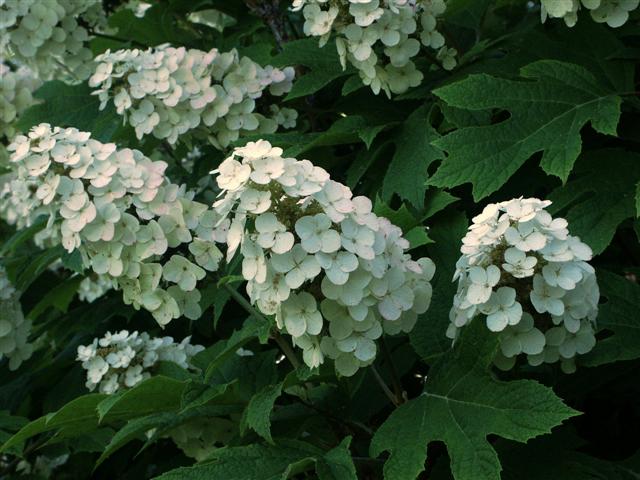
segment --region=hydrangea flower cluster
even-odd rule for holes
[[[280,124],[289,128],[295,125],[295,119],[278,120],[257,112],[256,101],[266,92],[278,96],[290,91],[294,75],[292,66],[281,70],[270,66],[262,67],[247,57],[240,57],[235,50],[223,53],[214,48],[208,52],[181,47],[175,48],[166,44],[146,50],[130,50],[108,51],[96,57],[97,67],[89,82],[90,86],[99,88],[95,91],[103,109],[111,98],[117,110],[135,130],[138,139],[149,134],[174,144],[180,135],[198,128],[196,135],[207,138],[216,147],[222,149],[246,133],[274,133]]]
[[[82,301],[89,303],[93,302],[114,288],[115,284],[114,280],[110,277],[102,275],[94,275],[92,276],[88,276],[81,281],[78,288],[78,298]]]
[[[82,362],[82,366],[87,372],[86,386],[91,392],[97,388],[99,392],[109,394],[114,393],[121,389],[130,388],[150,377],[154,368],[161,361],[172,362],[185,369],[193,368],[190,363],[193,356],[204,349],[204,346],[190,344],[190,337],[186,337],[181,343],[175,343],[172,337],[151,337],[145,332],[139,334],[136,330],[130,334],[126,329],[113,334],[107,332],[101,339],[95,338],[91,344],[77,347],[77,360]]]
[[[22,66],[14,70],[4,63],[0,63],[0,138],[4,137],[8,139],[12,138],[16,133],[15,129],[13,125],[23,111],[35,103],[32,93],[39,87],[41,82],[36,77],[33,71],[26,66]]]
[[[73,128],[63,129],[42,124],[29,131],[29,136],[18,136],[9,147],[15,174],[4,197],[0,196],[0,204],[10,205],[0,210],[17,215],[6,219],[17,222],[19,228],[43,213],[50,219],[39,241],[63,245],[68,252],[79,249],[85,265],[96,273],[113,279],[122,291],[125,303],[150,311],[161,326],[180,315],[196,320],[201,314],[197,283],[205,277],[206,271],[215,271],[222,254],[214,242],[224,240],[223,227],[216,227],[217,215],[205,205],[192,200],[192,195],[185,188],[171,183],[164,175],[167,163],[150,160],[137,150],[125,149],[118,150],[113,143],[102,143],[90,138],[90,134]],[[172,256],[165,255],[171,249]]]
[[[364,84],[369,85],[376,94],[381,90],[398,94],[420,84],[424,77],[412,60],[419,52],[422,45],[437,51],[436,57],[444,69],[451,70],[456,66],[456,50],[446,46],[444,37],[437,29],[438,18],[446,11],[445,0],[294,0],[292,10],[302,10],[305,19],[304,32],[307,36],[319,36],[321,46],[327,43],[333,29],[337,33],[336,46],[344,69],[348,61],[357,69]]]
[[[21,62],[30,66],[42,77],[49,77],[55,74],[70,74],[71,78],[81,80],[88,78],[91,73],[92,54],[87,43],[90,39],[89,28],[99,28],[107,23],[101,0],[5,0],[0,3],[0,28],[4,32],[0,41],[0,55],[9,58],[15,57]]]
[[[9,370],[16,370],[23,362],[30,358],[33,352],[33,345],[28,342],[28,338],[31,332],[31,322],[24,317],[21,305],[19,301],[19,294],[11,284],[8,278],[4,267],[0,266],[0,361],[5,357],[9,359]]]
[[[567,26],[572,27],[576,24],[578,11],[582,7],[588,9],[593,20],[598,23],[605,23],[609,26],[615,28],[619,27],[625,24],[629,18],[629,13],[638,8],[640,4],[640,0],[541,0],[541,16],[543,23],[547,17],[552,18],[562,18]]]
[[[375,341],[385,332],[392,334],[411,331],[418,315],[427,311],[431,297],[430,281],[436,268],[428,257],[415,261],[405,252],[410,247],[399,228],[372,212],[372,203],[367,197],[354,197],[348,187],[330,179],[327,172],[308,161],[282,157],[283,150],[261,140],[236,149],[215,171],[222,196],[213,206],[222,218],[231,219],[227,236],[227,261],[239,251],[243,254],[242,275],[247,281],[247,291],[252,303],[264,314],[276,316],[277,327],[291,336],[294,344],[302,349],[305,363],[311,367],[320,365],[326,356],[335,360],[336,371],[345,376],[353,375],[360,367],[373,363],[377,349]]]
[[[510,369],[520,354],[525,354],[530,365],[559,362],[565,372],[575,371],[575,356],[589,352],[595,345],[594,331],[599,292],[594,269],[588,262],[592,256],[592,250],[578,238],[569,234],[567,220],[553,217],[544,209],[552,203],[533,198],[525,199],[520,198],[496,204],[490,204],[476,217],[463,240],[462,255],[458,261],[454,280],[458,279],[458,289],[450,315],[451,323],[446,335],[455,339],[460,329],[480,315],[485,319],[488,330],[499,334],[500,350],[495,362],[499,368]]]
[[[198,461],[203,461],[210,457],[215,450],[225,445],[229,444],[236,432],[234,423],[228,419],[215,417],[198,417],[190,420],[172,429],[168,432],[168,436],[173,440],[177,447],[181,449],[185,455]]]

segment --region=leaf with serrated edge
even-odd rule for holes
[[[375,434],[371,446],[372,457],[388,450],[391,454],[384,467],[384,477],[388,480],[400,479],[409,480],[416,478],[424,468],[428,444],[433,441],[442,441],[446,444],[451,460],[451,469],[455,480],[499,480],[501,467],[496,453],[486,435],[495,434],[508,439],[523,442],[550,431],[564,420],[579,414],[562,402],[551,389],[531,380],[499,381],[490,374],[489,368],[497,347],[496,338],[487,332],[482,322],[477,321],[467,326],[456,348],[440,359],[430,371],[423,395],[404,404],[395,410]]]
[[[433,92],[451,106],[473,110],[505,109],[510,112],[510,118],[494,125],[461,128],[435,141],[435,145],[446,151],[448,156],[428,183],[442,187],[452,187],[469,182],[473,184],[473,194],[476,201],[499,189],[535,152],[543,152],[541,165],[545,172],[566,180],[582,147],[580,131],[588,121],[601,134],[615,135],[620,113],[621,98],[597,81],[593,75],[581,66],[552,60],[541,60],[523,67],[520,72],[524,80],[512,80],[481,74],[470,75],[463,80],[438,88]]]

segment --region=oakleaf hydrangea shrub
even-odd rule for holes
[[[304,35],[320,37],[320,46],[325,45],[334,31],[336,35],[335,42],[343,68],[349,63],[357,69],[364,84],[369,85],[374,93],[378,94],[381,90],[387,93],[403,93],[422,82],[423,74],[411,59],[419,55],[422,46],[435,51],[436,58],[443,69],[452,70],[456,65],[456,50],[445,45],[445,38],[438,29],[438,19],[446,10],[445,0],[308,0],[293,0],[292,10],[302,10],[305,19]]]
[[[499,336],[500,344],[499,354],[495,361],[497,366],[504,369],[513,367],[519,354],[525,355],[529,365],[559,362],[565,372],[575,371],[575,357],[589,352],[595,345],[595,322],[598,310],[599,292],[594,269],[588,262],[592,257],[592,250],[577,237],[570,235],[567,221],[561,218],[554,218],[544,209],[552,203],[533,198],[519,198],[504,202],[487,205],[481,214],[473,218],[473,222],[463,240],[462,255],[456,265],[454,280],[458,279],[458,289],[450,315],[451,323],[446,335],[455,339],[461,328],[473,321],[485,321],[488,329]]]
[[[71,80],[85,80],[91,73],[91,64],[93,56],[88,44],[91,30],[105,28],[106,19],[101,0],[5,0],[0,5],[0,28],[3,32],[0,41],[0,56],[9,58],[13,57],[25,64],[30,66],[42,77],[60,76],[67,77]]]
[[[7,357],[10,370],[15,370],[19,368],[22,363],[30,358],[33,352],[33,346],[29,341],[29,336],[31,333],[32,325],[31,321],[25,319],[19,299],[20,296],[7,277],[7,273],[4,267],[0,265],[0,360]]]
[[[222,195],[213,207],[220,217],[230,220],[227,235],[227,262],[240,250],[242,257],[242,274],[247,282],[247,292],[251,300],[263,314],[276,316],[277,327],[291,336],[294,344],[302,349],[304,362],[311,367],[318,367],[326,357],[334,359],[337,372],[350,377],[360,368],[373,363],[377,350],[375,341],[385,332],[392,334],[411,331],[419,315],[428,309],[431,298],[431,279],[436,268],[429,258],[414,260],[406,252],[409,246],[400,229],[372,212],[372,203],[367,197],[353,195],[349,187],[330,179],[329,173],[308,161],[284,157],[282,149],[261,140],[236,149],[215,171]]]
[[[90,391],[97,390],[101,393],[112,394],[121,389],[131,388],[152,375],[159,362],[172,362],[185,369],[193,369],[191,362],[192,357],[205,348],[200,345],[192,345],[188,336],[179,343],[175,342],[172,337],[152,337],[145,332],[140,333],[123,330],[113,334],[108,332],[101,338],[95,338],[91,344],[79,346],[77,350],[77,360],[81,362],[83,368],[86,372],[86,386]]]
[[[172,184],[164,175],[167,164],[161,161],[152,161],[137,150],[119,149],[112,143],[102,143],[90,138],[90,133],[71,128],[63,129],[43,124],[32,129],[28,136],[19,135],[9,147],[15,175],[0,197],[6,219],[21,228],[29,225],[40,215],[48,216],[48,225],[39,236],[39,240],[50,245],[61,244],[69,252],[80,250],[84,264],[97,274],[109,276],[122,291],[125,303],[150,311],[159,324],[163,325],[180,316],[196,319],[200,316],[200,293],[196,287],[198,281],[204,278],[207,270],[215,271],[222,256],[214,242],[222,240],[225,233],[215,228],[216,216],[207,206],[192,200],[194,194],[182,186]],[[163,256],[171,248],[172,255]]]
[[[135,130],[138,140],[149,134],[173,144],[187,132],[206,139],[222,150],[242,135],[252,133],[274,133],[279,127],[294,128],[297,115],[292,109],[282,108],[259,110],[260,98],[267,95],[281,96],[291,90],[294,73],[292,66],[281,70],[270,66],[262,67],[247,57],[240,57],[235,49],[224,53],[214,48],[207,52],[195,49],[176,48],[167,44],[145,50],[140,49],[108,51],[96,57],[97,65],[88,85],[99,88],[94,92],[99,97],[102,109],[111,100],[118,111]]]
[[[541,0],[541,13],[543,23],[547,17],[552,18],[562,18],[567,26],[572,27],[575,25],[578,19],[578,11],[582,8],[588,10],[593,20],[598,23],[605,23],[609,26],[615,28],[620,27],[626,23],[629,18],[629,13],[637,8],[640,4],[640,0]]]

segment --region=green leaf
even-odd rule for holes
[[[83,131],[89,131],[94,139],[105,142],[109,141],[122,123],[122,118],[118,116],[112,104],[108,105],[103,111],[99,110],[100,103],[96,95],[91,95],[92,89],[85,83],[77,85],[69,85],[57,80],[45,82],[33,95],[43,102],[30,107],[21,115],[16,127],[25,133],[33,126],[43,123],[48,123],[53,126],[66,127],[75,127]]]
[[[467,229],[467,219],[462,213],[452,213],[445,216],[441,216],[437,222],[432,225],[429,231],[431,237],[435,243],[429,247],[429,255],[436,265],[436,271],[432,282],[433,290],[432,302],[426,314],[422,315],[409,335],[411,344],[418,355],[428,362],[440,356],[451,349],[451,340],[444,335],[449,324],[449,313],[456,290],[456,285],[452,281],[456,262],[460,255],[461,240]]]
[[[0,448],[0,452],[3,452],[12,446],[17,445],[38,434],[53,430],[64,430],[67,436],[82,433],[93,430],[98,426],[98,418],[96,414],[96,408],[99,403],[104,400],[107,396],[103,394],[89,394],[76,398],[57,411],[49,414],[31,422],[22,428],[14,435]]]
[[[100,422],[104,423],[119,420],[172,410],[176,410],[180,407],[182,394],[187,383],[163,376],[156,375],[119,394],[111,395],[104,400],[97,406],[97,410]]]
[[[382,198],[388,201],[394,193],[420,210],[424,206],[425,184],[428,177],[427,169],[434,161],[443,159],[443,153],[431,143],[438,138],[438,134],[429,123],[426,105],[415,110],[405,121],[393,140],[396,145],[396,150],[383,181],[382,192]]]
[[[351,437],[346,437],[338,446],[326,453],[322,459],[317,462],[316,469],[319,480],[358,480],[356,471],[349,448]]]
[[[263,321],[251,317],[246,320],[241,329],[236,331],[227,339],[219,342],[196,355],[194,359],[194,364],[205,371],[205,381],[208,381],[222,363],[240,348],[250,341],[257,338],[266,339],[270,326],[269,324],[265,325]]]
[[[175,413],[162,413],[158,414],[154,414],[130,420],[114,435],[96,462],[96,467],[109,457],[119,449],[131,441],[143,435],[149,430],[171,424],[175,417]]]
[[[81,274],[84,272],[85,268],[83,261],[82,256],[79,249],[75,249],[72,253],[64,252],[61,258],[62,263],[64,267],[76,273]]]
[[[288,42],[284,46],[283,51],[272,60],[272,65],[280,67],[288,66],[303,65],[309,68],[309,72],[297,77],[292,89],[284,100],[290,100],[315,93],[334,80],[352,73],[351,69],[342,70],[337,52],[334,45],[327,45],[323,48],[319,47],[317,38],[307,38]]]
[[[254,395],[247,406],[243,416],[241,427],[243,430],[247,427],[251,428],[268,442],[273,444],[270,428],[271,426],[270,416],[277,398],[281,395],[282,389],[282,382],[274,385],[268,385]]]
[[[554,426],[579,413],[564,404],[551,389],[531,380],[499,381],[489,371],[497,346],[496,338],[484,330],[482,322],[473,322],[465,331],[457,347],[439,360],[430,371],[423,395],[404,404],[394,411],[376,432],[371,445],[372,456],[377,456],[385,450],[391,453],[384,467],[384,479],[414,479],[423,471],[427,445],[433,441],[444,441],[451,460],[451,469],[455,480],[499,480],[501,468],[497,455],[487,437],[492,433],[511,440],[523,442],[550,431]]]
[[[410,230],[404,235],[405,239],[409,241],[410,245],[410,249],[414,249],[434,242],[428,235],[426,227],[416,226]]]
[[[34,256],[27,266],[20,272],[16,281],[15,284],[16,289],[23,292],[52,264],[60,258],[64,252],[63,246],[56,246],[43,251]]]
[[[76,276],[61,282],[46,293],[44,297],[28,312],[27,319],[34,320],[51,306],[63,313],[66,313],[71,302],[74,298],[77,292],[78,286],[83,279],[82,277]]]
[[[599,331],[609,331],[614,334],[598,341],[592,352],[582,357],[580,363],[590,366],[596,366],[617,361],[632,360],[640,357],[640,309],[640,285],[618,275],[602,270],[597,270],[597,277],[602,295],[607,298],[607,302],[599,306],[597,322]]]
[[[15,251],[19,246],[31,239],[46,226],[48,219],[46,215],[39,215],[29,227],[17,231],[5,241],[0,249],[0,257],[4,256],[8,253]]]
[[[155,478],[159,480],[198,480],[213,479],[236,480],[278,480],[289,478],[286,474],[291,472],[291,466],[308,459],[312,464],[321,452],[310,445],[300,442],[289,441],[282,442],[276,447],[255,444],[238,447],[227,447],[216,451],[212,460],[189,467],[178,468]]]
[[[524,67],[519,71],[524,80],[510,80],[482,74],[469,75],[466,79],[436,89],[434,93],[451,106],[473,110],[506,109],[510,114],[509,119],[493,125],[461,128],[435,141],[435,145],[449,153],[429,183],[440,187],[453,187],[470,181],[473,185],[473,196],[478,200],[497,190],[536,152],[543,152],[541,165],[545,172],[566,180],[581,149],[580,129],[588,122],[601,134],[615,135],[620,113],[621,99],[609,88],[599,83],[592,74],[580,66],[552,60],[540,60]]]
[[[553,213],[563,212],[568,222],[571,233],[578,236],[592,248],[595,254],[602,253],[612,240],[617,228],[623,221],[636,215],[636,183],[640,178],[640,154],[619,149],[594,150],[579,158],[572,179],[564,186],[554,191],[548,198],[554,202],[549,209]]]

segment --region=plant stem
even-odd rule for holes
[[[395,394],[398,404],[402,404],[406,401],[404,389],[403,390],[402,385],[390,351],[384,337],[382,337],[381,342],[382,350],[386,360],[389,365],[390,370],[392,379],[392,384],[394,388]]]
[[[371,365],[371,369],[373,373],[376,380],[382,389],[385,394],[395,406],[399,405],[396,397],[386,384],[384,380],[379,373],[375,366],[376,365]]]
[[[267,323],[269,323],[268,319],[254,308],[241,294],[227,283],[225,283],[224,288],[228,291],[232,298],[250,314],[260,321]],[[290,345],[288,343],[280,334],[276,329],[271,334],[271,338],[273,338],[286,357],[295,369],[299,368],[301,364]]]

